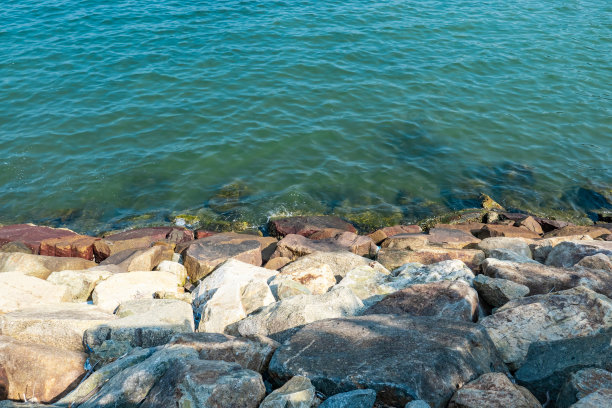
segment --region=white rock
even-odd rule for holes
[[[53,284],[44,280],[30,276],[17,272],[0,273],[0,313],[5,313],[25,307],[40,305],[56,304],[66,300],[66,287]]]
[[[74,271],[66,270],[67,271],[52,272],[47,279],[47,281],[58,285],[64,285],[67,289],[67,300],[74,302],[86,302],[90,297],[97,283],[106,279],[112,275],[111,272],[100,270],[90,270]]]

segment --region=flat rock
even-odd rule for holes
[[[498,307],[502,306],[511,300],[517,299],[529,295],[530,289],[526,286],[506,279],[494,278],[483,275],[479,275],[473,280],[473,284],[479,295],[490,305],[494,307]]]
[[[0,389],[0,393],[5,394],[4,397],[12,400],[35,399],[41,402],[53,402],[75,387],[85,371],[84,367],[87,357],[85,353],[59,349],[47,346],[25,343],[6,336],[0,336]]]
[[[17,310],[4,314],[0,314],[0,334],[14,338],[20,341],[39,344],[66,350],[78,351],[83,352],[83,335],[86,330],[116,319],[114,315],[103,312],[93,306],[84,304],[63,303],[54,305],[33,306]]]
[[[428,233],[428,237],[429,245],[434,246],[439,246],[445,248],[453,249],[474,248],[481,241],[470,233],[458,229],[442,228],[431,228]]]
[[[279,258],[274,258],[269,260],[264,266],[267,269],[275,270],[279,270],[291,262],[291,258],[281,257],[277,257]]]
[[[599,331],[612,326],[612,302],[609,298],[598,294],[584,287],[578,287],[569,290],[543,295],[532,296],[510,301],[500,308],[492,315],[481,320],[480,324],[484,326],[500,353],[503,359],[512,371],[519,369],[525,361],[530,346],[537,341],[549,341],[566,339],[591,335]]]
[[[151,299],[154,293],[160,291],[171,293],[177,293],[180,281],[174,274],[168,272],[146,271],[138,271],[134,272],[122,273],[115,274],[98,283],[92,293],[92,302],[105,312],[113,313],[120,303],[132,300],[143,299]]]
[[[406,279],[398,278],[387,271],[382,271],[366,265],[352,269],[335,287],[345,287],[351,290],[356,296],[360,298],[366,307],[370,306],[381,300],[387,295],[404,288],[410,284]]]
[[[130,249],[114,253],[99,264],[104,267],[111,265],[115,265],[121,272],[146,271],[151,271],[163,261],[170,261],[174,253],[172,250],[163,246],[152,246],[154,247],[139,249]]]
[[[92,261],[95,259],[94,254],[94,246],[95,242],[100,240],[100,238],[82,235],[70,235],[62,237],[45,239],[40,244],[40,255],[63,257],[77,257]]]
[[[2,245],[0,245],[0,252],[5,253],[10,253],[15,252],[19,253],[32,254],[32,250],[28,246],[23,243],[18,241],[13,241],[15,242],[9,242]]]
[[[348,252],[317,252],[302,257],[282,268],[280,273],[292,273],[299,270],[314,268],[321,268],[325,265],[329,266],[334,274],[337,282],[343,279],[348,272],[360,266],[369,266],[384,273],[390,272],[379,263],[370,259]]]
[[[294,260],[300,257],[317,252],[342,252],[346,251],[354,253],[361,256],[373,256],[376,252],[376,246],[370,237],[357,235],[349,232],[345,232],[332,238],[316,240],[312,240],[300,235],[291,234],[286,236],[278,242],[276,250],[272,257],[285,257]]]
[[[410,250],[416,250],[428,246],[429,242],[429,235],[422,233],[401,233],[403,234],[398,234],[391,237],[382,242],[381,247],[389,249]]]
[[[324,264],[320,266],[315,266],[303,269],[294,269],[288,272],[280,272],[270,283],[270,287],[278,286],[281,281],[290,280],[297,282],[305,287],[313,294],[323,294],[336,284],[336,279],[329,265]]]
[[[450,224],[435,224],[435,228],[458,229],[471,234],[477,236],[486,224],[479,222],[470,222],[472,223]]]
[[[54,284],[41,279],[15,272],[8,272],[4,273],[0,273],[0,313],[4,313],[30,306],[56,304],[66,300],[67,296],[65,287]]]
[[[423,284],[416,284],[386,296],[383,300],[368,308],[363,314],[406,314],[414,316],[432,316],[463,320],[472,322],[476,320],[478,304],[478,295],[476,291],[463,281],[442,281]]]
[[[140,249],[149,247],[155,242],[165,240],[169,242],[179,243],[194,240],[193,231],[184,228],[172,227],[150,227],[148,228],[139,228],[125,231],[106,236],[102,240],[94,242],[94,252],[97,260],[101,261],[114,254],[126,250]]]
[[[400,234],[404,234],[419,233],[423,230],[417,225],[394,225],[396,226],[385,227],[378,230],[368,235],[374,242],[374,243],[378,245],[386,239],[393,236]]]
[[[428,283],[440,281],[453,281],[462,280],[470,284],[475,277],[471,269],[463,262],[459,260],[448,260],[427,265],[423,265],[418,263],[408,263],[395,270],[396,282],[401,280],[410,285]]]
[[[487,224],[481,231],[478,237],[482,239],[492,237],[508,237],[521,238],[536,239],[540,238],[540,235],[526,228],[500,224]]]
[[[257,313],[249,316],[230,326],[225,330],[230,334],[244,336],[261,335],[270,337],[280,342],[285,340],[301,326],[318,320],[355,315],[363,311],[363,303],[349,288],[339,287],[321,295],[300,295],[287,298],[266,307]]]
[[[336,229],[356,233],[357,231],[353,225],[335,216],[300,216],[294,217],[281,218],[269,221],[268,228],[270,235],[281,238],[291,234],[295,234],[307,237],[316,232],[326,229]]]
[[[188,303],[177,300],[161,299],[141,299],[121,303],[115,314],[117,318],[87,329],[83,337],[83,342],[91,348],[99,346],[106,340],[122,341],[129,342],[132,347],[152,347],[168,343],[175,334],[182,333],[189,333],[194,331],[194,322],[192,308]]]
[[[236,337],[219,333],[187,333],[174,336],[169,344],[186,346],[195,349],[199,354],[199,358],[203,360],[220,360],[237,363],[244,368],[262,373],[266,371],[270,360],[275,350],[279,347],[278,343],[264,336],[254,336],[246,338],[240,337]]]
[[[432,264],[448,260],[460,260],[473,270],[480,270],[480,265],[485,259],[484,252],[480,250],[466,249],[445,249],[439,248],[427,247],[413,251],[405,250],[381,249],[378,254],[377,259],[384,267],[390,270],[394,270],[405,264],[410,263]]]
[[[491,257],[492,250],[508,250],[527,258],[532,259],[533,257],[532,252],[530,248],[530,244],[533,243],[533,240],[521,238],[495,237],[491,238],[484,238],[478,245],[478,249],[482,250],[487,257]]]
[[[514,226],[525,228],[541,236],[544,232],[541,225],[534,217],[530,216],[529,216],[524,219],[516,222]]]
[[[557,398],[556,403],[556,408],[568,408],[579,400],[584,398],[590,394],[599,390],[606,389],[612,390],[612,372],[598,368],[586,368],[571,374],[569,378],[562,388]]]
[[[65,300],[72,302],[85,302],[89,300],[94,289],[97,284],[111,276],[111,272],[100,270],[66,270],[58,272],[53,272],[45,279],[49,282],[66,288]]]
[[[31,253],[38,254],[40,250],[40,246],[41,242],[47,239],[66,237],[78,234],[70,230],[61,228],[54,228],[43,226],[39,226],[31,224],[18,224],[0,227],[0,245],[1,245],[11,242],[19,242],[23,243],[33,251]]]
[[[555,246],[548,255],[546,259],[546,265],[561,267],[570,267],[576,264],[585,257],[598,254],[602,254],[612,258],[612,242],[606,241],[594,241],[581,240],[579,241],[570,241],[562,242]]]
[[[311,382],[307,377],[299,376],[295,376],[288,381],[281,387],[275,390],[264,399],[259,408],[284,408],[288,406],[295,408],[310,408],[315,398],[315,389]]]
[[[398,407],[414,399],[424,398],[433,408],[445,407],[457,388],[491,370],[506,371],[484,329],[474,324],[461,321],[436,318],[389,315],[369,315],[358,317],[330,319],[308,324],[276,351],[270,364],[269,372],[276,381],[283,382],[296,375],[308,376],[317,390],[327,395],[331,395],[360,388],[374,389],[378,394],[378,402]]]
[[[334,395],[326,399],[318,408],[373,408],[376,398],[376,391],[369,389],[363,390],[356,390]]]
[[[25,253],[0,253],[0,272],[18,272],[27,275],[43,279],[47,278],[51,272],[66,270],[77,270],[86,269],[96,266],[95,262],[90,261],[80,258],[71,258],[24,254]]]
[[[516,252],[506,249],[495,249],[490,251],[487,258],[491,258],[519,263],[533,263],[538,264],[540,263],[530,258],[524,256]]]
[[[608,369],[612,368],[612,329],[603,331],[590,335],[560,340],[536,342],[531,345],[524,364],[515,374],[517,382],[531,391],[542,403],[549,399],[555,401],[559,393],[572,374],[584,368],[597,368]]]
[[[558,237],[580,235],[587,235],[594,239],[598,238],[611,233],[609,229],[598,226],[583,226],[569,225],[546,233],[543,237],[545,238]]]
[[[499,373],[485,373],[477,379],[465,385],[456,392],[450,402],[447,408],[480,408],[484,407],[491,408],[541,408],[539,401],[526,389],[520,386],[513,384],[505,374]]]

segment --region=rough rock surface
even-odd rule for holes
[[[66,288],[46,281],[41,279],[29,276],[16,272],[8,272],[4,273],[0,273],[0,313],[5,313],[22,308],[34,305],[41,305],[56,304],[66,300]]]
[[[483,228],[479,234],[479,238],[483,239],[491,237],[509,237],[522,238],[535,239],[540,238],[540,235],[526,228],[500,224],[501,225],[489,224]]]
[[[492,278],[484,275],[479,275],[473,280],[473,284],[479,295],[490,305],[494,307],[498,307],[502,306],[511,300],[520,298],[529,294],[530,290],[527,286],[519,284],[507,279]]]
[[[180,285],[184,285],[186,281],[187,277],[187,272],[185,267],[180,263],[169,260],[164,260],[156,266],[153,270],[172,273],[177,276]]]
[[[546,260],[546,265],[561,267],[572,267],[585,257],[598,254],[602,254],[612,258],[612,242],[604,241],[590,241],[582,240],[580,241],[570,241],[562,242],[555,246],[549,254]]]
[[[420,233],[422,229],[417,225],[394,225],[396,226],[386,227],[382,228],[368,235],[374,242],[374,243],[378,245],[386,239],[399,234],[403,234]]]
[[[0,245],[0,252],[5,253],[10,253],[15,252],[20,253],[31,254],[33,253],[31,249],[26,245],[22,242],[14,241],[15,242],[11,242]]]
[[[429,230],[428,236],[429,245],[453,249],[473,248],[481,241],[470,233],[458,229],[440,228],[433,228]]]
[[[612,389],[602,389],[592,393],[587,396],[571,406],[573,408],[598,408],[607,407],[612,399]]]
[[[270,287],[273,293],[277,300],[280,300],[294,296],[301,295],[312,295],[311,291],[303,285],[295,281],[291,280],[283,280],[276,284],[272,284]]]
[[[376,391],[369,389],[363,390],[356,390],[334,395],[325,400],[318,408],[373,408],[376,398]]]
[[[598,238],[611,233],[609,229],[604,228],[597,226],[583,226],[569,225],[546,233],[543,238],[559,237],[579,235],[587,235],[594,239]]]
[[[480,322],[487,330],[504,360],[513,371],[520,368],[525,361],[530,345],[537,341],[549,341],[566,339],[591,335],[601,330],[612,326],[612,302],[609,298],[598,294],[584,287],[579,287],[568,290],[544,295],[532,296],[511,301],[500,308],[492,315],[484,318]]]
[[[95,256],[98,261],[102,261],[111,255],[129,249],[137,249],[148,248],[155,242],[165,240],[169,242],[179,243],[193,240],[193,231],[184,228],[170,227],[151,227],[147,228],[139,228],[125,231],[106,236],[101,240],[95,242],[94,247]]]
[[[379,301],[386,295],[390,294],[396,291],[404,288],[411,283],[405,279],[395,277],[387,271],[382,271],[369,267],[371,266],[364,265],[349,271],[336,287],[347,287],[358,297],[362,300],[365,306],[370,306]]]
[[[462,280],[470,284],[474,278],[474,275],[468,266],[460,260],[449,260],[427,265],[415,263],[408,263],[397,269],[394,272],[397,281],[403,280],[408,284],[415,284],[428,283],[445,280],[452,281]]]
[[[513,384],[505,374],[499,373],[486,373],[477,379],[465,385],[456,392],[450,402],[447,408],[480,408],[484,407],[491,408],[541,408],[541,404],[529,391],[522,387]]]
[[[515,226],[519,227],[523,227],[541,236],[544,232],[542,227],[539,222],[536,221],[534,217],[530,216],[528,216],[522,220],[515,222]]]
[[[294,269],[288,272],[281,272],[270,282],[270,286],[278,285],[281,281],[292,280],[304,286],[313,294],[323,294],[336,284],[336,279],[330,265],[324,265],[301,269]]]
[[[94,262],[79,258],[67,258],[37,255],[32,255],[21,253],[0,253],[0,272],[17,272],[43,279],[47,278],[51,272],[66,270],[75,270],[86,269],[96,266]]]
[[[478,244],[478,248],[484,251],[484,252],[487,257],[491,257],[491,251],[502,249],[512,251],[527,258],[531,259],[533,258],[532,251],[529,245],[535,241],[532,240],[521,238],[493,237],[494,238],[485,238]]]
[[[606,370],[597,368],[586,368],[571,374],[569,378],[562,388],[557,398],[556,403],[556,408],[567,408],[579,400],[584,398],[592,393],[602,389],[608,389],[612,390],[612,373]]]
[[[424,247],[428,246],[429,242],[429,238],[427,234],[419,233],[413,233],[409,234],[398,234],[391,237],[382,242],[381,246],[382,248],[404,250],[417,250]]]
[[[549,254],[555,246],[562,242],[569,241],[574,241],[585,240],[592,241],[591,237],[587,235],[575,235],[577,236],[558,237],[554,237],[536,240],[533,240],[529,245],[532,251],[534,260],[544,264]]]
[[[100,240],[100,238],[82,235],[68,235],[68,236],[46,239],[42,241],[41,240],[39,254],[43,255],[61,257],[77,257],[92,261],[94,260],[94,246],[95,242]]]
[[[372,240],[366,236],[360,236],[349,232],[345,232],[335,237],[317,240],[312,240],[300,235],[292,234],[286,236],[278,242],[276,250],[272,257],[284,257],[294,260],[300,257],[318,252],[352,252],[358,255],[373,256],[376,252],[376,247]]]
[[[478,234],[486,224],[479,222],[466,222],[468,223],[452,224],[444,224],[440,223],[435,225],[435,228],[441,228],[458,229],[471,234],[477,237]]]
[[[425,399],[433,408],[445,407],[457,388],[487,372],[494,370],[504,373],[505,369],[484,329],[472,323],[436,318],[387,315],[369,315],[358,317],[332,319],[311,323],[303,328],[277,350],[271,361],[269,371],[275,380],[282,382],[296,375],[308,376],[317,390],[327,395],[363,388],[374,389],[378,394],[378,402],[398,407],[414,399]]]
[[[519,263],[533,263],[538,264],[538,262],[530,258],[524,256],[513,251],[506,249],[495,249],[489,252],[488,257],[491,258]]]
[[[378,254],[377,259],[383,266],[390,270],[396,269],[407,263],[413,263],[430,264],[448,260],[460,260],[473,270],[478,270],[482,262],[485,258],[484,252],[480,250],[464,249],[446,249],[440,248],[426,247],[414,251],[404,250],[381,249]]]
[[[315,389],[307,377],[299,376],[295,376],[288,381],[281,387],[275,390],[264,399],[259,408],[283,408],[287,407],[298,408],[310,408],[315,398]]]
[[[86,302],[90,297],[97,283],[106,279],[113,274],[110,272],[99,270],[65,270],[58,272],[53,272],[48,276],[47,281],[56,285],[64,286],[66,289],[66,293],[65,300],[72,302]]]
[[[348,272],[360,266],[369,266],[384,273],[389,273],[389,271],[377,262],[349,252],[317,252],[312,254],[304,256],[282,268],[280,273],[292,273],[299,270],[314,268],[320,268],[326,265],[330,267],[334,274],[338,283]]]
[[[300,216],[296,217],[280,218],[275,220],[271,220],[268,224],[268,228],[270,235],[281,238],[291,234],[301,235],[307,237],[318,231],[331,228],[356,233],[357,231],[353,225],[335,216]]]
[[[139,249],[130,249],[115,253],[100,263],[101,266],[115,265],[121,272],[146,271],[151,271],[163,261],[167,261],[171,260],[174,252],[170,249],[163,246],[152,246],[154,247]]]
[[[612,258],[602,253],[599,253],[594,255],[585,257],[580,260],[576,265],[577,266],[592,269],[596,269],[605,271],[612,272]]]
[[[430,283],[414,285],[386,296],[383,300],[368,308],[363,314],[406,314],[416,316],[431,316],[463,320],[472,322],[476,320],[478,304],[478,295],[475,290],[463,281],[442,281]]]
[[[275,270],[279,270],[291,262],[290,258],[283,257],[280,257],[276,258],[272,258],[263,266],[267,269]]]
[[[1,245],[11,242],[22,242],[30,248],[34,254],[38,254],[40,250],[40,246],[41,242],[47,239],[65,237],[75,235],[77,234],[71,230],[60,228],[54,228],[42,226],[38,226],[31,224],[17,224],[0,227],[0,245]]]

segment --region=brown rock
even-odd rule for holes
[[[291,217],[271,220],[268,225],[270,235],[281,238],[291,234],[296,234],[308,237],[314,233],[325,229],[332,228],[355,233],[357,232],[354,226],[338,217],[332,216],[300,216],[298,217]]]
[[[397,226],[385,227],[374,232],[368,235],[374,242],[375,244],[379,245],[383,241],[388,238],[400,234],[405,234],[418,233],[422,232],[421,228],[417,225],[395,225]]]
[[[481,223],[471,222],[473,223],[453,224],[436,224],[435,227],[436,228],[455,229],[470,233],[475,236],[477,236],[485,226],[487,224]]]
[[[36,398],[39,402],[53,402],[61,397],[77,385],[81,377],[85,372],[84,367],[87,357],[85,353],[58,349],[51,347],[20,342],[9,337],[0,336],[0,372],[5,374],[0,376],[0,390],[4,389],[8,399],[20,400]]]
[[[153,246],[149,248],[139,249],[130,249],[119,252],[112,255],[100,263],[100,265],[105,267],[111,265],[115,266],[124,272],[141,271],[151,271],[160,264],[163,260],[171,260],[174,253],[171,249],[163,246]]]
[[[369,255],[375,253],[376,249],[375,245],[369,237],[365,236],[360,236],[349,232],[345,232],[333,238],[317,240],[311,240],[300,235],[288,235],[279,242],[273,257],[285,257],[294,260],[302,256],[318,252],[340,252],[349,251],[359,255]]]
[[[599,226],[583,226],[569,225],[553,231],[547,233],[542,237],[546,238],[579,235],[588,235],[592,238],[595,239],[600,237],[611,233],[610,229],[603,228]]]
[[[505,374],[499,373],[485,373],[477,379],[465,385],[456,392],[450,402],[447,408],[480,408],[484,407],[491,408],[541,408],[539,401],[525,388],[512,383]]]
[[[541,225],[543,230],[545,233],[558,229],[571,225],[573,225],[571,223],[564,221],[554,220],[545,218],[535,217],[535,220]]]
[[[94,242],[101,239],[93,237],[81,235],[71,235],[66,237],[52,238],[41,241],[40,248],[40,254],[43,255],[61,257],[77,257],[89,260],[94,260]]]
[[[502,220],[510,220],[515,222],[519,222],[529,217],[529,215],[521,213],[514,213],[504,212],[500,214]]]
[[[61,229],[42,226],[38,226],[31,224],[18,224],[16,225],[12,225],[0,227],[0,245],[10,242],[18,241],[22,242],[30,248],[34,254],[39,254],[41,242],[47,239],[64,237],[74,235],[77,233],[67,229]]]
[[[515,226],[519,227],[523,227],[539,235],[543,234],[544,232],[541,226],[533,217],[529,216],[523,220],[515,222]]]
[[[264,266],[266,269],[277,270],[278,270],[282,268],[291,262],[291,259],[284,257],[279,257],[277,258],[270,259]]]
[[[516,227],[509,225],[505,225],[487,224],[482,230],[478,237],[482,239],[492,237],[509,237],[528,238],[535,239],[540,238],[540,235],[536,233],[525,228]]]
[[[429,230],[428,238],[429,244],[433,246],[439,246],[445,248],[454,249],[473,248],[481,241],[470,233],[456,229],[434,228]]]
[[[200,239],[208,237],[216,234],[217,232],[205,230],[196,230],[195,233],[195,237],[196,239]]]
[[[398,234],[388,238],[382,242],[381,247],[391,249],[401,249],[416,250],[427,246],[429,242],[429,238],[427,234],[417,233],[413,234],[412,233],[408,234]]]
[[[446,249],[429,247],[425,247],[414,251],[405,250],[381,249],[378,254],[378,261],[389,270],[393,270],[407,263],[415,262],[428,265],[446,260],[450,260],[457,259],[462,261],[470,268],[475,271],[479,270],[481,264],[485,259],[484,252],[480,250],[464,249]]]
[[[13,241],[0,246],[0,252],[5,253],[12,253],[16,252],[19,253],[32,254],[32,250],[26,245],[22,242],[17,241]]]
[[[431,283],[411,285],[407,288],[388,295],[384,299],[367,309],[364,314],[406,314],[416,316],[432,316],[470,321],[475,321],[478,304],[478,293],[466,283],[461,281],[440,281]]]
[[[98,261],[102,261],[111,255],[129,249],[140,249],[149,247],[155,242],[163,240],[167,240],[170,242],[179,243],[193,240],[193,231],[187,229],[175,227],[152,227],[148,228],[142,228],[125,231],[117,233],[107,236],[102,240],[95,242],[94,247],[95,256]]]
[[[319,240],[324,239],[333,238],[340,234],[344,232],[344,231],[339,229],[333,228],[324,228],[326,229],[319,230],[308,236],[309,239],[314,240]]]
[[[612,372],[598,368],[586,368],[573,373],[569,376],[568,380],[562,388],[557,398],[556,405],[559,408],[567,408],[579,400],[580,400],[592,393],[602,389],[608,389],[612,390]]]

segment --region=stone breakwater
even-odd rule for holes
[[[132,229],[97,237],[85,236],[69,230],[27,224],[0,226],[0,407],[299,407],[344,408],[399,407],[609,407],[612,399],[612,223],[582,226],[505,211],[494,203],[485,201],[485,208],[422,227],[415,225],[394,225],[361,236],[352,224],[333,216],[292,217],[269,221],[268,236],[191,230],[175,226]]]

